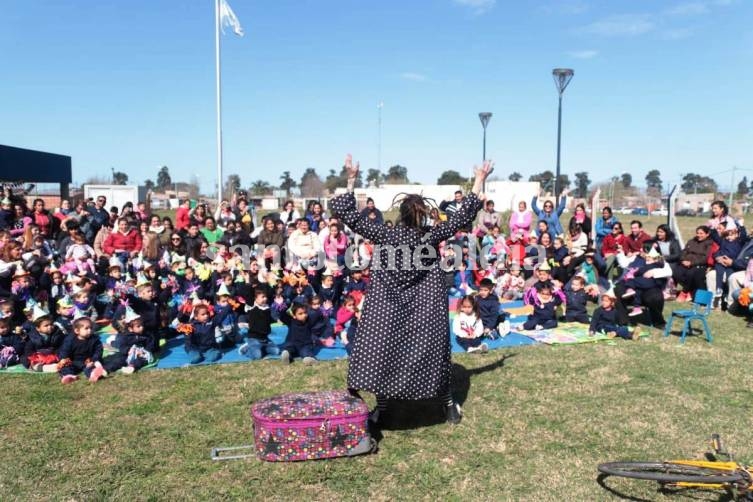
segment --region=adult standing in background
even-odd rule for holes
[[[519,201],[517,210],[513,211],[510,217],[509,224],[509,231],[511,236],[519,232],[526,236],[530,235],[532,222],[533,213],[527,208],[527,203],[524,201]]]
[[[289,200],[284,203],[283,209],[280,213],[280,219],[286,226],[290,224],[295,222],[301,218],[300,214],[295,208],[294,202],[291,200]]]
[[[371,197],[367,198],[366,207],[361,211],[361,215],[366,218],[369,217],[370,212],[376,214],[376,223],[380,224],[384,223],[383,215],[381,211],[377,208],[376,208],[374,200]]]
[[[451,201],[442,201],[440,204],[439,209],[445,213],[449,217],[458,210],[459,210],[463,203],[464,199],[462,191],[458,190],[454,192],[454,199]]]
[[[176,211],[175,230],[180,231],[188,228],[190,221],[190,199],[185,199],[180,202],[179,206]]]
[[[565,189],[561,195],[556,210],[553,202],[548,200],[544,202],[542,210],[538,207],[537,203],[539,196],[535,196],[533,197],[531,206],[539,221],[545,221],[548,226],[548,231],[553,238],[564,234],[564,231],[560,222],[560,216],[564,211],[566,204],[566,200],[569,190]]]
[[[440,265],[438,248],[442,242],[452,237],[458,230],[471,224],[481,206],[478,196],[485,180],[492,170],[492,163],[485,162],[483,168],[477,168],[472,193],[466,196],[447,221],[430,228],[425,226],[431,208],[419,194],[407,194],[399,204],[398,224],[391,228],[362,217],[356,206],[356,199],[352,192],[358,170],[348,155],[345,165],[348,176],[348,192],[332,199],[331,206],[345,224],[356,233],[373,242],[376,250],[383,246],[393,246],[399,254],[410,253],[410,260],[397,259],[396,263],[410,262],[406,268],[389,266],[391,252],[381,252],[373,257],[382,265],[372,269],[369,289],[358,326],[349,363],[348,387],[356,391],[364,390],[376,394],[377,406],[370,419],[377,424],[386,410],[388,399],[443,399],[448,423],[459,423],[462,417],[460,408],[451,396],[451,357],[448,318],[447,290],[444,281],[445,274]],[[434,258],[427,257],[426,247],[434,249]],[[418,255],[426,258],[415,260]]]
[[[491,200],[487,200],[484,205],[484,209],[478,213],[477,222],[475,231],[476,235],[479,239],[483,238],[486,234],[490,232],[493,227],[501,225],[501,217],[495,210],[495,203]]]
[[[592,221],[586,211],[584,203],[578,203],[575,207],[574,215],[569,219],[568,229],[572,229],[575,224],[579,224],[582,232],[585,234],[590,244],[591,241]]]
[[[596,250],[600,251],[602,243],[605,237],[611,234],[615,224],[619,221],[613,214],[611,207],[606,206],[602,209],[601,218],[597,219],[595,227],[596,234],[595,245]]]

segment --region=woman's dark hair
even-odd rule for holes
[[[605,210],[606,211],[608,212],[610,217],[614,216],[613,215],[613,212],[611,207],[609,206],[605,206],[602,210],[602,214]]]
[[[660,224],[657,228],[656,242],[657,240],[658,242],[658,231],[661,230],[665,233],[666,237],[666,241],[670,241],[674,239],[675,238],[674,234],[671,230],[667,224]]]
[[[709,226],[705,225],[701,225],[701,226],[696,227],[696,231],[701,230],[705,233],[708,234],[712,233],[711,232],[711,228]]]
[[[613,230],[615,226],[616,227],[619,227],[620,231],[624,234],[624,228],[621,222],[617,221],[611,227]]]
[[[569,230],[571,234],[576,233],[578,233],[582,231],[582,226],[580,223],[574,222],[575,223],[571,224]]]
[[[402,199],[399,206],[399,213],[398,220],[400,224],[407,227],[419,229],[423,227],[425,219],[430,216],[431,207],[423,197],[417,194],[407,194]]]
[[[292,205],[293,207],[290,209],[295,209],[295,206],[294,201],[290,200],[287,200],[283,205],[283,209],[285,209],[288,205]]]
[[[722,211],[722,216],[727,216],[729,211],[728,207],[724,201],[722,200],[717,200],[712,202],[711,207],[715,206],[719,207]]]
[[[584,204],[582,203],[577,203],[574,209],[576,210],[580,208],[581,209],[582,209],[584,213],[586,213],[586,209]]]

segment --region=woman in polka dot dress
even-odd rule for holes
[[[329,205],[352,230],[375,244],[370,284],[349,363],[348,386],[354,390],[363,390],[376,394],[377,406],[370,419],[376,423],[385,410],[388,399],[419,399],[442,398],[446,404],[447,422],[459,423],[462,415],[459,405],[453,401],[450,390],[451,360],[448,314],[448,299],[438,248],[441,242],[451,237],[460,229],[471,225],[481,207],[480,191],[494,164],[487,162],[480,168],[476,168],[473,191],[464,198],[461,208],[445,222],[431,228],[425,227],[431,209],[420,195],[413,194],[405,196],[399,206],[400,213],[396,227],[390,228],[360,216],[352,190],[359,166],[348,155],[345,165],[348,175],[348,192],[333,199]]]

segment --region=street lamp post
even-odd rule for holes
[[[560,170],[561,134],[562,104],[562,97],[565,90],[573,76],[575,72],[571,69],[555,68],[552,72],[555,84],[557,88],[559,97],[558,118],[557,147],[557,158],[554,188],[555,204],[558,199],[560,190],[559,184]]]
[[[486,132],[487,126],[492,116],[492,112],[479,112],[479,118],[481,122],[483,129],[483,142],[482,153],[483,161],[486,161]],[[482,188],[485,193],[485,181]]]

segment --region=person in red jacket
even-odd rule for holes
[[[626,255],[631,256],[641,253],[644,242],[651,239],[651,236],[642,229],[642,223],[636,219],[631,222],[631,233],[626,236],[624,241],[623,248]]]
[[[117,221],[117,229],[107,236],[103,244],[103,249],[105,253],[111,256],[117,256],[125,267],[129,257],[136,257],[142,248],[142,238],[140,232],[134,228],[129,228],[129,221],[125,218],[119,218]]]
[[[180,204],[176,212],[176,218],[175,227],[176,231],[180,231],[187,228],[189,226],[190,218],[190,199],[184,199]]]

